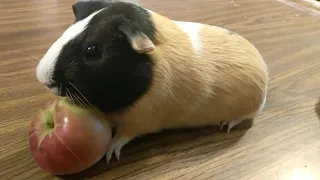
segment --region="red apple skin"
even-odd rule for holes
[[[29,143],[32,156],[41,169],[54,175],[62,175],[78,173],[90,167],[99,161],[104,156],[108,149],[110,144],[112,134],[111,125],[105,118],[99,118],[88,113],[80,113],[72,110],[66,106],[59,100],[55,100],[53,103],[49,103],[45,108],[46,109],[52,106],[56,109],[52,112],[56,112],[55,121],[55,127],[51,130],[52,132],[48,134],[48,130],[44,130],[42,125],[44,121],[41,121],[42,116],[40,112],[31,120],[29,135]],[[41,141],[41,136],[45,134],[47,133],[42,140]]]

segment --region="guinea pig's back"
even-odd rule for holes
[[[191,22],[173,21],[156,13],[152,12],[152,18],[157,30],[157,42],[155,51],[150,55],[155,63],[153,85],[148,95],[144,97],[140,104],[144,107],[152,107],[157,110],[157,118],[153,117],[159,127],[172,127],[205,125],[218,123],[222,120],[233,120],[244,117],[254,116],[265,100],[268,76],[266,65],[256,48],[244,38],[237,34],[224,28],[196,23]]]
[[[198,42],[199,46],[196,52],[201,63],[197,64],[204,70],[203,72],[207,74],[206,77],[211,79],[210,89],[212,89],[213,98],[203,106],[193,118],[200,117],[202,115],[212,117],[209,118],[202,117],[203,120],[207,119],[210,121],[214,116],[218,120],[234,120],[242,118],[253,118],[261,109],[265,101],[267,89],[268,74],[267,67],[262,57],[256,48],[246,39],[240,35],[227,29],[215,26],[205,25],[200,26]],[[208,80],[203,79],[203,82],[208,82]]]
[[[181,82],[181,88],[176,98],[179,99],[190,99],[189,104],[182,105],[186,111],[182,117],[176,119],[173,123],[188,125],[202,125],[216,123],[222,120],[234,120],[244,118],[253,118],[261,109],[265,101],[266,96],[268,76],[267,67],[262,57],[256,48],[247,40],[243,37],[229,30],[220,27],[187,22],[175,22],[182,28],[186,28],[190,43],[186,45],[185,49],[192,49],[192,54],[179,60],[181,65],[185,70],[179,72],[189,74],[184,74],[188,79]],[[198,36],[192,34],[198,31]]]

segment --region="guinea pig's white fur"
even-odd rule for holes
[[[228,132],[236,125],[247,119],[252,119],[259,115],[266,101],[268,78],[268,72],[266,64],[257,49],[247,40],[238,34],[227,29],[193,22],[187,22],[175,21],[149,10],[152,21],[156,29],[156,39],[150,49],[146,52],[154,63],[154,74],[151,87],[142,97],[124,112],[114,115],[110,115],[109,119],[117,124],[117,131],[112,141],[107,156],[108,162],[114,152],[119,160],[121,148],[137,136],[158,132],[164,129],[188,127],[196,127],[210,125],[228,126]],[[50,72],[64,44],[83,31],[86,25],[97,12],[95,12],[83,20],[72,25],[53,45],[37,67],[37,78],[44,83],[50,81]],[[144,45],[151,45],[149,41]],[[137,41],[144,41],[144,38]]]
[[[262,57],[255,47],[243,37],[236,33],[220,27],[191,22],[184,22],[171,20],[154,12],[149,11],[152,15],[152,21],[154,22],[157,32],[157,42],[155,42],[155,49],[148,53],[152,58],[155,63],[155,73],[154,82],[150,91],[146,94],[131,108],[125,113],[111,118],[117,123],[117,132],[111,147],[108,153],[109,160],[114,150],[117,157],[119,159],[121,149],[124,145],[135,137],[149,133],[159,132],[163,129],[187,127],[197,127],[207,125],[216,125],[223,126],[228,124],[228,133],[231,128],[245,120],[255,118],[262,110],[266,100],[267,91],[268,75],[267,67]]]

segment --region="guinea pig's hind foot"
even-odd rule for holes
[[[110,146],[106,155],[106,159],[107,163],[108,164],[111,159],[111,158],[113,154],[114,151],[116,157],[119,162],[120,158],[121,150],[130,140],[130,138],[122,137],[120,137],[116,134],[111,141],[111,142]]]
[[[219,125],[220,129],[221,132],[225,125],[229,126],[228,127],[228,134],[229,134],[232,128],[241,123],[245,120],[243,119],[237,119],[239,120],[225,121],[221,121]]]

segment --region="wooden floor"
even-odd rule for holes
[[[152,180],[163,179],[184,180],[188,179],[237,180],[247,179],[254,180],[320,180],[320,124],[319,120],[320,106],[320,9],[294,0],[144,0],[139,2],[146,7],[174,19],[199,22],[223,26],[235,30],[253,42],[261,52],[266,61],[270,71],[270,80],[268,96],[265,111],[251,124],[244,124],[233,130],[231,134],[219,132],[217,128],[202,128],[198,129],[170,131],[138,139],[125,146],[119,163],[115,159],[108,165],[102,161],[85,172],[69,177],[55,177],[45,173],[37,167],[30,155],[27,134],[30,119],[51,96],[37,81],[35,75],[35,65],[51,44],[73,20],[71,5],[75,0],[1,0],[0,5],[0,179],[6,180],[23,179],[101,179],[112,180],[117,179]]]

